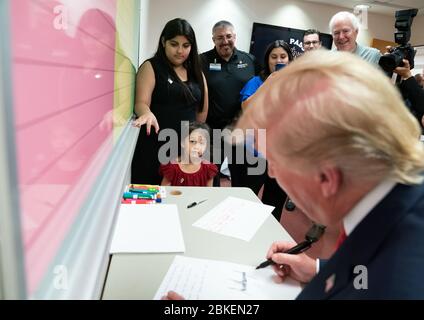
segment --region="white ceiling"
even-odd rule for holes
[[[424,0],[371,0],[367,1],[363,0],[305,0],[303,1],[311,2],[320,3],[343,7],[353,10],[354,6],[360,4],[367,4],[371,7],[367,10],[370,12],[377,13],[394,16],[395,11],[400,10],[414,8],[420,9],[417,15],[424,15]]]

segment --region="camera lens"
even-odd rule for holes
[[[404,55],[403,51],[402,51],[397,48],[395,48],[393,52],[389,54],[382,56],[379,61],[379,64],[385,72],[392,72],[396,67],[404,65],[403,64]]]

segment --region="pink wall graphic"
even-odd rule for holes
[[[113,147],[113,127],[100,125],[105,115],[113,109],[116,28],[115,24],[116,0],[79,1],[15,0],[10,2],[12,22],[11,31],[13,65],[12,67],[17,159],[22,228],[28,289],[30,294],[35,290],[75,219],[89,189]]]

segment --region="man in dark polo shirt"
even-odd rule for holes
[[[201,59],[204,73],[207,80],[209,95],[209,106],[207,122],[211,129],[222,129],[232,123],[239,114],[241,109],[240,92],[244,85],[254,76],[260,71],[260,66],[258,65],[254,56],[248,53],[239,50],[235,48],[236,35],[233,25],[227,21],[219,21],[214,26],[212,30],[212,39],[215,45],[213,49],[201,54]],[[238,165],[230,164],[229,167],[231,173],[233,186],[240,186],[241,183],[239,177],[245,170],[243,169],[244,165]],[[213,141],[214,151],[221,148],[221,155],[223,158],[223,147],[219,148],[218,141]],[[219,185],[216,180],[213,185]],[[233,158],[231,162],[236,162]]]

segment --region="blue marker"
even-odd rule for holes
[[[140,194],[146,194],[153,195],[157,194],[157,191],[153,191],[147,190],[137,189],[131,188],[130,187],[129,192]]]
[[[128,192],[124,192],[123,197],[125,199],[156,199],[156,195],[148,194],[134,193]]]

